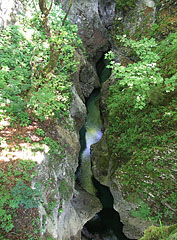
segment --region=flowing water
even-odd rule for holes
[[[80,134],[81,151],[80,154],[80,162],[81,162],[79,170],[79,180],[83,188],[90,193],[95,195],[96,194],[96,190],[93,184],[92,179],[92,175],[90,157],[90,146],[100,140],[102,136],[101,125],[101,121],[99,107],[99,102],[100,90],[96,89],[95,89],[87,101],[86,106],[87,104],[87,117],[86,122],[82,128]]]
[[[90,154],[90,149],[91,145],[97,142],[101,139],[102,135],[102,130],[101,132],[102,124],[99,106],[100,89],[95,89],[87,100],[86,102],[87,110],[87,116],[86,121],[80,132],[80,140],[81,148],[79,162],[79,166],[76,174],[80,184],[86,191],[97,196],[102,204],[103,208],[100,212],[96,214],[94,218],[87,222],[84,227],[82,233],[82,239],[99,240],[125,240],[127,239],[122,232],[122,228],[123,226],[120,220],[119,214],[113,209],[113,198],[108,187],[102,185],[94,178],[91,169]],[[110,75],[110,70],[106,69],[106,63],[103,57],[97,65],[97,72],[101,83],[105,81]]]

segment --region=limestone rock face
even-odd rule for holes
[[[135,9],[130,13],[132,14],[128,13],[124,19],[123,27],[124,25],[124,31],[128,30],[130,34],[131,35],[132,35],[138,31],[143,31],[143,29],[142,29],[144,26],[149,27],[154,23],[155,19],[156,8],[155,3],[153,0],[140,0],[142,1],[138,1],[136,6]]]
[[[95,69],[94,64],[92,64],[87,60],[85,56],[81,50],[77,50],[79,51],[75,52],[75,60],[80,63],[79,64],[77,68],[77,71],[73,74],[73,78],[72,79],[77,93],[83,102],[85,102],[85,98],[89,97],[89,96],[92,92],[94,88],[99,88],[100,86],[99,80],[98,76],[96,72],[96,67]],[[82,126],[81,124],[80,128]]]
[[[117,28],[116,32],[118,32],[120,34],[127,34],[131,36],[135,35],[133,34],[138,34],[143,36],[143,31],[145,27],[150,29],[153,23],[155,22],[156,8],[155,2],[152,0],[139,0],[136,2],[136,6],[131,10],[124,14],[120,11],[117,12],[115,18],[116,18]]]
[[[100,85],[98,77],[95,69],[91,64],[87,63],[86,65],[81,68],[80,73],[80,81],[81,87],[84,97],[89,97],[89,96],[95,88],[101,87],[100,86]]]
[[[78,94],[76,90],[76,87],[74,86],[72,86],[72,95],[73,100],[71,104],[71,116],[76,120],[78,128],[80,128],[83,124],[83,123],[85,120],[86,113],[86,109],[85,105],[82,100]]]
[[[50,158],[50,155],[45,157],[42,162],[38,165],[37,174],[33,182],[33,186],[37,183],[41,183],[42,193],[42,197],[40,201],[39,211],[41,228],[42,230],[41,239],[47,239],[47,235],[59,240],[66,240],[70,239],[77,240],[81,240],[81,231],[85,223],[92,218],[95,214],[101,210],[101,205],[98,199],[90,194],[79,188],[75,187],[75,174],[78,164],[78,158],[80,147],[78,134],[74,130],[70,130],[59,123],[51,128],[54,128],[49,130],[55,132],[55,136],[58,140],[58,143],[65,147],[64,152],[58,152],[55,158]],[[79,98],[77,94],[75,98]],[[72,123],[72,119],[70,119],[70,123]]]
[[[92,92],[94,88],[100,87],[99,79],[98,78],[94,64],[99,60],[103,53],[110,48],[110,41],[109,30],[113,23],[115,12],[115,0],[91,0],[89,1],[81,0],[78,1],[74,1],[69,13],[69,17],[72,23],[77,25],[79,30],[79,35],[81,38],[86,49],[88,57],[88,61],[83,55],[81,59],[79,59],[81,63],[80,67],[78,71],[79,73],[79,78],[82,95],[87,98]],[[65,12],[67,11],[69,6],[70,0],[63,0],[60,1]]]
[[[57,239],[62,239],[63,235],[58,233],[58,225],[62,223],[61,215],[63,214],[67,215],[67,209],[69,205],[73,195],[74,183],[74,173],[76,170],[78,161],[77,160],[80,147],[78,139],[77,133],[72,130],[69,130],[60,124],[56,124],[58,125],[50,126],[50,131],[54,132],[57,139],[58,145],[65,146],[64,151],[59,152],[53,157],[48,156],[39,164],[36,177],[33,181],[37,183],[41,182],[42,194],[42,198],[41,203],[39,207],[40,220],[42,232],[42,236],[41,237],[45,239],[46,234],[49,234],[53,237]]]
[[[84,224],[95,215],[95,212],[97,212],[101,210],[101,205],[98,199],[92,195],[80,189],[78,189],[74,191],[73,198],[69,204],[65,208],[65,213],[62,213],[58,222],[58,224],[57,229],[59,238],[56,239],[66,240],[71,239],[76,240],[80,240],[81,238],[81,228],[82,230]]]
[[[23,7],[22,3],[18,0],[7,0],[9,1],[0,0],[0,28],[4,28],[8,25],[14,24],[17,20],[17,18],[16,18],[19,13],[19,12],[23,11]]]
[[[104,25],[106,29],[110,30],[113,23],[115,15],[115,1],[113,0],[98,0],[98,7],[99,15],[103,25]]]
[[[99,181],[101,184],[108,185],[109,177],[108,179],[109,173],[109,159],[108,148],[106,140],[105,134],[104,134],[99,142],[91,146],[91,154],[92,168],[93,174],[97,181]]]
[[[103,7],[102,7],[106,2],[106,1],[102,1],[94,0],[87,1],[83,0],[73,1],[73,5],[71,9],[69,14],[71,22],[78,25],[79,30],[79,34],[83,41],[85,47],[90,58],[96,62],[101,56],[103,52],[107,51],[110,46],[109,41],[109,37],[108,32],[105,26],[110,25],[110,21],[108,20],[104,20],[103,22],[103,18],[108,17],[109,13],[114,11],[112,10],[114,5],[113,1],[108,1],[110,3],[111,7],[109,7],[109,4],[106,4],[107,13],[103,12]],[[61,3],[63,7],[63,8],[66,12],[69,5],[70,0],[62,0]],[[100,13],[101,15],[101,19],[100,17]]]
[[[112,177],[109,183],[109,187],[114,199],[114,209],[119,213],[121,221],[123,224],[123,231],[126,236],[131,239],[139,239],[143,234],[145,229],[151,225],[151,223],[146,221],[143,221],[133,216],[132,217],[131,211],[136,209],[138,206],[139,205],[126,201],[123,197],[123,193],[120,186],[119,182],[117,181],[113,178]]]

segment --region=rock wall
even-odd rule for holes
[[[84,97],[85,95],[80,84],[80,75],[81,69],[88,67],[89,69],[90,65],[82,54],[76,53],[76,57],[80,62],[77,72],[73,76],[72,97],[71,110],[70,108],[71,117],[69,120],[70,127],[66,127],[64,124],[59,123],[54,126],[50,126],[50,132],[53,132],[59,144],[65,145],[65,154],[60,159],[60,153],[59,153],[59,158],[51,159],[45,158],[38,167],[38,174],[34,181],[34,182],[42,182],[42,191],[43,189],[42,203],[39,208],[41,229],[42,229],[41,239],[47,239],[47,235],[59,240],[66,240],[70,239],[77,240],[81,240],[81,231],[85,223],[92,218],[95,214],[101,210],[101,204],[97,198],[75,185],[75,174],[78,164],[78,159],[80,148],[79,137],[78,132],[85,121],[86,113],[86,108],[84,102]],[[86,83],[90,80],[86,77],[85,78]]]
[[[123,26],[123,30],[124,34],[127,33],[131,36],[137,32],[138,30],[141,36],[141,33],[143,37],[143,28],[151,27],[155,20],[156,8],[155,2],[152,0],[140,0],[138,1],[137,2],[135,8],[127,13],[123,18],[123,21],[121,21]]]
[[[91,1],[79,0],[73,2],[73,5],[70,11],[69,16],[72,23],[77,24],[79,30],[79,34],[82,39],[90,60],[96,62],[101,57],[103,52],[107,51],[110,46],[109,38],[110,39],[108,30],[104,27],[109,27],[112,21],[114,13],[114,1],[111,0],[107,1],[89,0]],[[62,0],[61,2],[64,10],[66,11],[69,4],[70,0]],[[111,11],[111,21],[109,14]],[[106,11],[103,10],[105,7]]]
[[[4,28],[8,25],[10,25],[14,24],[17,20],[17,18],[16,18],[19,13],[24,10],[22,3],[18,0],[7,0],[9,1],[0,0],[0,29],[3,28]]]
[[[115,1],[111,0],[98,0],[98,10],[101,21],[103,25],[107,30],[111,30],[112,25],[113,25],[115,14]]]

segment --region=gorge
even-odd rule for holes
[[[80,142],[81,146],[79,164],[78,168],[76,172],[76,180],[82,188],[98,197],[102,205],[102,210],[94,216],[94,218],[87,222],[84,226],[82,233],[82,239],[120,239],[122,240],[127,239],[122,232],[122,224],[120,220],[119,214],[113,209],[113,198],[110,192],[108,187],[102,185],[95,179],[91,170],[91,154],[90,150],[92,145],[100,140],[102,136],[102,132],[101,130],[102,126],[100,113],[99,106],[99,101],[100,89],[94,89],[89,98],[86,100],[87,112],[86,122],[80,131]],[[101,85],[110,76],[111,72],[106,66],[105,62],[104,55],[97,64],[97,70]]]
[[[173,240],[176,236],[175,216],[176,212],[175,167],[176,155],[176,52],[176,1],[140,0],[61,0],[53,1],[45,0],[25,2],[21,0],[11,0],[7,5],[4,0],[0,0],[0,125],[0,240],[117,240],[160,240]]]

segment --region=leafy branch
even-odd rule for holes
[[[2,91],[2,99],[0,99],[3,103],[4,109],[9,113],[15,114],[17,118],[21,118],[25,121],[26,118],[29,123],[29,117],[27,111],[26,113],[27,108],[31,108],[36,117],[42,120],[48,117],[54,117],[55,115],[63,117],[67,115],[70,106],[71,98],[71,81],[69,81],[70,76],[77,70],[77,63],[74,58],[74,53],[76,48],[81,45],[81,41],[77,34],[77,26],[71,24],[67,18],[68,14],[74,0],[71,0],[67,13],[63,13],[60,6],[52,1],[40,0],[40,5],[37,5],[37,1],[33,0],[32,8],[35,9],[34,13],[30,19],[23,18],[24,27],[23,25],[24,33],[21,32],[20,28],[13,26],[6,29],[2,32],[0,39],[1,61],[2,59],[0,68],[2,69],[0,76]],[[31,32],[30,37],[25,38],[25,34],[29,31]],[[15,55],[15,60],[11,58]]]
[[[121,41],[125,47],[129,47],[134,50],[140,61],[126,65],[128,66],[123,66],[119,63],[117,63],[113,60],[114,58],[114,53],[110,52],[106,54],[106,58],[111,60],[108,67],[111,68],[115,78],[120,79],[117,83],[117,88],[130,89],[134,95],[134,104],[135,108],[142,109],[149,103],[153,101],[152,97],[152,93],[157,87],[158,89],[161,87],[167,92],[174,91],[177,84],[175,80],[177,75],[176,74],[169,78],[163,79],[157,64],[160,58],[154,50],[157,46],[157,45],[154,39],[150,39],[144,38],[139,41],[136,41],[131,39],[127,39],[126,36],[118,36],[117,40]]]

